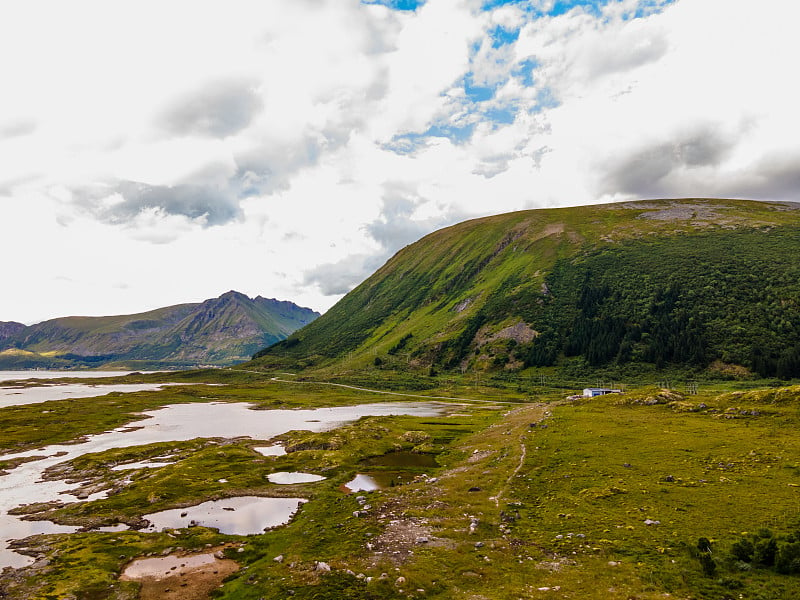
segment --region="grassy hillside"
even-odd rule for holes
[[[583,207],[523,211],[465,222],[436,232],[405,248],[316,322],[256,355],[258,365],[344,369],[389,368],[428,370],[517,370],[530,366],[594,369],[630,363],[728,369],[782,377],[800,376],[800,260],[800,205],[736,200],[688,199],[633,202]]]

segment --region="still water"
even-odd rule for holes
[[[325,479],[324,476],[314,474],[297,472],[276,472],[268,475],[268,480],[272,483],[282,485],[286,485],[317,482]]]
[[[147,418],[135,422],[136,429],[123,426],[111,431],[89,436],[78,444],[59,444],[25,452],[0,456],[0,460],[34,456],[43,458],[21,464],[0,478],[0,538],[0,569],[6,566],[19,567],[32,563],[32,559],[7,549],[8,540],[21,538],[38,533],[72,533],[78,528],[58,525],[44,521],[25,521],[7,513],[11,509],[25,503],[54,501],[73,502],[77,499],[70,493],[77,485],[71,487],[63,481],[42,481],[41,476],[47,468],[88,453],[104,451],[108,449],[198,438],[219,438],[248,437],[259,440],[267,440],[291,430],[325,431],[366,416],[405,415],[429,417],[442,414],[447,405],[430,402],[409,403],[403,402],[381,403],[307,410],[252,410],[251,404],[214,402],[164,406],[159,409],[143,413]],[[225,511],[235,515],[240,511]],[[91,499],[103,497],[101,493]]]
[[[62,378],[98,378],[128,375],[134,371],[82,371],[78,370],[62,371],[28,370],[22,371],[0,371],[0,382],[11,380],[42,379]],[[153,373],[158,371],[139,371],[139,373]]]
[[[58,378],[86,378],[91,379],[127,375],[132,371],[34,371],[0,371],[0,407],[22,405],[69,398],[85,398],[102,396],[111,392],[123,392],[152,391],[160,389],[165,385],[176,385],[174,384],[111,384],[107,385],[73,384],[56,384],[43,382],[35,387],[20,388],[11,386],[8,382],[12,381],[29,379],[44,380]]]
[[[112,392],[124,392],[155,391],[171,385],[186,385],[171,383],[150,383],[148,384],[106,384],[102,385],[80,384],[46,384],[41,386],[21,388],[0,385],[0,408],[11,406],[25,405],[44,402],[52,400],[61,400],[69,398],[86,398],[102,396]]]
[[[305,499],[299,498],[278,498],[246,496],[210,501],[186,508],[173,509],[143,515],[152,525],[144,531],[159,531],[164,528],[180,528],[195,525],[216,528],[222,533],[230,535],[250,535],[262,533],[266,529],[287,523]]]

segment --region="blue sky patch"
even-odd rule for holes
[[[631,16],[631,18],[641,18],[646,17],[652,14],[659,13],[665,9],[669,5],[673,4],[678,0],[641,0],[636,11]]]
[[[507,125],[513,123],[516,117],[516,108],[509,106],[497,107],[491,108],[484,112],[485,118],[491,121],[493,125]]]
[[[528,5],[529,0],[487,0],[483,3],[482,8],[483,10],[488,11],[502,6],[511,5]]]
[[[582,7],[591,14],[599,16],[603,7],[607,5],[619,2],[619,0],[556,0],[554,8],[546,14],[553,16],[557,16],[566,13],[578,6]],[[635,11],[627,15],[627,19],[632,19],[645,17],[651,14],[659,12],[668,5],[673,3],[677,0],[640,0]]]
[[[519,78],[525,87],[531,87],[535,84],[534,73],[535,69],[539,66],[537,61],[534,58],[530,57],[518,62],[514,70],[512,71],[512,75]]]
[[[503,6],[514,5],[528,13],[551,16],[557,16],[562,15],[577,7],[582,7],[591,14],[598,16],[606,5],[617,3],[621,0],[556,0],[551,10],[541,10],[533,7],[528,0],[487,0],[482,5],[483,11],[489,11]],[[626,17],[630,18],[642,18],[661,11],[667,6],[678,0],[640,0],[636,10]]]
[[[518,40],[520,31],[519,29],[509,30],[499,26],[497,26],[487,32],[492,41],[492,48],[498,48],[505,45],[514,43]]]
[[[361,4],[379,4],[395,10],[406,11],[414,11],[419,7],[425,4],[425,0],[361,0]]]
[[[553,9],[547,13],[552,16],[556,16],[564,14],[568,12],[574,8],[579,6],[583,7],[592,14],[598,15],[604,6],[613,2],[608,0],[557,0],[554,5]]]
[[[549,88],[542,88],[537,91],[535,103],[528,111],[532,114],[539,113],[546,109],[554,108],[558,107],[561,103],[553,94],[552,90]]]
[[[436,124],[429,127],[426,131],[421,133],[414,132],[394,136],[391,141],[382,147],[397,154],[407,155],[412,153],[425,146],[430,138],[446,138],[457,145],[468,142],[474,133],[475,123],[461,126],[442,124]]]
[[[476,125],[473,123],[464,126],[444,125],[433,125],[422,135],[426,137],[442,137],[450,139],[456,145],[469,141],[473,134]]]
[[[487,87],[474,85],[471,72],[464,77],[464,88],[467,99],[473,102],[484,102],[492,99],[495,93],[496,87]]]

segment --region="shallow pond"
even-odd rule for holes
[[[127,463],[117,465],[111,468],[111,470],[116,471],[130,470],[144,468],[157,468],[165,466],[176,463],[170,462],[164,462],[144,461],[139,462]]]
[[[379,485],[378,480],[371,475],[358,473],[353,479],[342,485],[342,488],[349,493],[361,491],[373,491],[382,489],[386,486]]]
[[[292,472],[277,472],[268,475],[268,480],[272,483],[283,485],[317,482],[325,479],[325,477],[318,475],[308,473]]]
[[[439,466],[434,454],[417,453],[406,451],[400,451],[398,452],[393,452],[363,460],[363,464],[376,467],[410,467],[431,468]]]
[[[307,410],[252,410],[251,404],[213,402],[175,405],[143,413],[146,418],[133,423],[135,427],[122,426],[112,431],[90,436],[78,444],[60,444],[21,453],[0,456],[0,460],[44,455],[43,458],[21,464],[0,478],[0,549],[0,570],[5,566],[19,567],[31,563],[32,559],[7,549],[7,540],[23,538],[38,533],[72,533],[78,528],[58,525],[45,521],[25,521],[8,514],[9,510],[24,503],[56,501],[73,502],[77,499],[69,492],[80,484],[71,486],[62,481],[39,481],[46,468],[88,453],[161,442],[182,441],[198,438],[221,438],[248,437],[260,440],[267,440],[291,430],[325,431],[365,416],[397,415],[434,416],[443,413],[447,405],[431,402],[410,403],[402,402],[381,403]],[[92,498],[102,497],[102,492]]]
[[[138,581],[141,585],[137,597],[143,600],[159,600],[181,598],[187,600],[198,600],[210,598],[212,594],[228,576],[239,569],[239,565],[233,560],[216,558],[222,548],[218,548],[201,554],[187,555],[175,555],[138,559],[127,565],[119,579],[125,581]]]
[[[206,502],[191,507],[167,510],[143,515],[152,525],[143,531],[159,531],[165,528],[181,528],[196,525],[218,529],[222,533],[232,535],[250,535],[262,533],[266,529],[287,523],[305,500],[301,498],[275,498],[251,496],[245,496]]]
[[[265,456],[282,456],[286,454],[286,451],[284,447],[280,445],[273,445],[271,446],[267,446],[253,447],[252,449],[257,452]]]
[[[178,569],[194,569],[215,564],[218,560],[213,553],[208,553],[185,556],[170,556],[139,559],[134,561],[125,568],[122,575],[126,579],[135,580],[145,578],[158,578],[170,574]]]
[[[394,486],[411,482],[418,474],[401,471],[379,471],[381,472],[361,473],[357,474],[354,478],[341,486],[342,491],[349,493],[361,491],[372,491],[389,488]]]

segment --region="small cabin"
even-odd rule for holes
[[[593,397],[613,393],[620,393],[623,391],[619,389],[603,388],[585,388],[583,391],[583,397]]]

